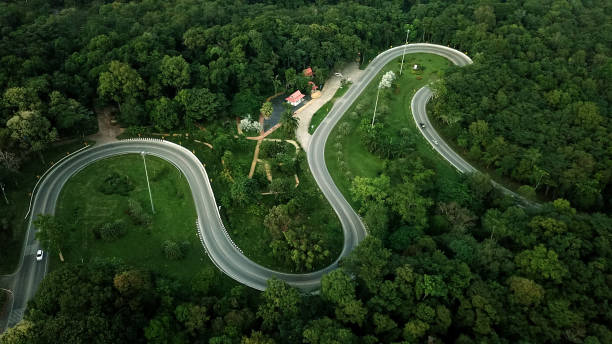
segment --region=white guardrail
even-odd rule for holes
[[[24,220],[26,220],[30,214],[34,197],[38,187],[40,183],[48,174],[53,168],[57,166],[66,159],[92,146],[87,144],[87,145],[63,157],[55,163],[41,175],[34,187],[30,198],[29,207],[27,212],[24,218]]]

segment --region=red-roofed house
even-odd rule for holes
[[[311,85],[312,89],[312,91],[314,91],[318,89],[318,87],[314,82],[310,81],[309,80],[308,84]]]
[[[285,98],[289,104],[290,103],[292,106],[296,106],[298,105],[302,102],[305,95],[303,94],[298,90],[289,96],[290,97]]]
[[[313,72],[311,67],[307,67],[309,68],[303,70],[303,75],[307,77],[311,77],[313,76]]]

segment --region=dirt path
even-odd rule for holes
[[[258,158],[260,147],[262,140],[258,140],[256,146],[254,153],[254,155],[249,173],[248,178],[251,179],[255,171],[256,166]]]
[[[112,142],[118,141],[116,137],[121,134],[125,130],[117,125],[113,125],[111,122],[111,108],[109,107],[97,111],[97,116],[99,128],[99,131],[95,134],[86,137],[87,140],[91,140],[95,141],[97,145],[100,145]]]
[[[331,99],[341,84],[341,78],[333,75],[325,82],[321,97],[312,100],[294,114],[299,118],[299,125],[296,134],[297,139],[305,150],[307,151],[311,136],[308,132],[311,119],[315,112]],[[363,73],[363,70],[359,70],[357,63],[351,63],[344,68],[341,72],[343,76],[354,83],[358,81]]]

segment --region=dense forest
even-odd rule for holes
[[[390,233],[371,235],[341,264],[341,268],[324,277],[320,295],[305,295],[279,281],[271,280],[267,291],[259,293],[243,286],[222,289],[211,273],[196,274],[189,285],[183,285],[167,277],[133,268],[115,260],[102,260],[85,265],[66,265],[48,275],[22,322],[0,337],[0,343],[176,343],[424,343],[608,343],[612,341],[610,305],[611,293],[610,250],[612,219],[602,214],[580,214],[564,200],[558,200],[535,211],[513,206],[493,189],[487,180],[470,177],[452,186],[445,182],[425,190],[431,181],[422,177],[417,196],[439,204],[430,219],[431,224],[415,224],[408,219],[403,225],[399,215],[391,212]],[[458,194],[465,196],[459,201],[442,201]],[[381,197],[382,191],[370,198]],[[490,209],[483,204],[496,204]]]
[[[460,4],[441,7],[434,4],[420,7],[431,20],[432,30],[429,39],[439,42],[451,42],[470,52],[476,62],[467,68],[453,69],[436,87],[438,92],[434,103],[435,117],[443,124],[454,141],[468,153],[469,157],[482,165],[550,197],[564,197],[583,210],[608,209],[612,207],[611,111],[612,93],[611,25],[612,3],[604,1],[527,1],[490,4],[473,7]]]
[[[372,234],[333,272],[323,278],[320,295],[304,294],[274,279],[262,294],[213,274],[196,274],[189,286],[161,274],[134,268],[115,259],[103,259],[87,265],[67,264],[47,275],[21,323],[0,336],[0,343],[302,343],[612,343],[612,296],[610,190],[610,113],[612,62],[610,55],[610,3],[605,1],[360,1],[113,1],[31,1],[26,2],[0,2],[1,47],[0,178],[17,184],[20,164],[27,159],[44,159],[44,149],[58,139],[81,136],[96,130],[94,110],[111,106],[123,125],[188,130],[195,124],[224,121],[258,111],[263,99],[277,91],[308,87],[298,72],[311,65],[322,82],[339,64],[360,59],[365,63],[380,51],[404,41],[406,24],[411,23],[411,40],[453,45],[471,54],[475,65],[449,70],[434,88],[438,92],[432,107],[445,132],[476,161],[542,193],[553,201],[527,209],[493,188],[488,178],[481,174],[439,179],[430,160],[419,155],[410,139],[393,153],[375,148],[376,137],[364,135],[364,145],[385,160],[384,173],[375,178],[353,178],[351,194]]]

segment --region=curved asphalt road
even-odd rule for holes
[[[39,246],[34,237],[35,229],[32,224],[33,217],[41,213],[54,213],[57,199],[63,186],[71,176],[95,161],[117,155],[143,152],[163,158],[176,166],[185,176],[191,188],[198,217],[198,233],[207,253],[215,265],[226,274],[239,282],[259,290],[265,290],[267,279],[275,277],[303,290],[310,291],[318,289],[322,276],[337,267],[338,261],[352,251],[368,233],[359,217],[344,198],[335,185],[326,167],[324,156],[325,143],[332,129],[341,117],[369,83],[388,62],[402,54],[404,45],[388,50],[380,54],[369,64],[360,81],[353,85],[345,95],[335,103],[331,111],[315,132],[308,150],[308,162],[313,175],[322,191],[339,217],[342,224],[344,235],[344,243],[342,253],[333,264],[321,270],[306,274],[291,274],[274,271],[254,263],[241,253],[228,236],[222,223],[207,174],[200,161],[188,150],[178,145],[165,141],[154,139],[139,139],[127,140],[94,147],[75,154],[69,158],[57,164],[42,182],[35,197],[21,266],[13,276],[9,288],[15,292],[8,325],[13,327],[22,317],[28,300],[33,297],[40,282],[46,273],[48,262],[47,255],[42,262],[35,262],[34,255]],[[448,47],[424,43],[407,45],[405,53],[430,53],[440,55],[461,66],[472,63],[471,59],[464,54]],[[426,102],[430,97],[426,97],[421,101]]]
[[[411,102],[411,110],[417,127],[426,140],[430,143],[433,148],[461,173],[473,173],[478,171],[453,150],[440,136],[435,130],[431,124],[427,115],[426,108],[427,103],[434,96],[431,90],[428,86],[424,86],[416,92]],[[505,194],[510,196],[515,200],[527,206],[534,207],[538,207],[538,204],[528,200],[494,181],[490,182]],[[425,124],[425,128],[421,127],[420,123]]]

